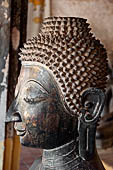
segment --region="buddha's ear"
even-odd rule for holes
[[[94,88],[89,88],[85,90],[82,95],[81,101],[83,108],[81,109],[81,113],[78,119],[79,119],[78,134],[79,132],[79,153],[82,158],[86,160],[90,160],[94,156],[95,148],[95,142],[96,128],[102,112],[104,106],[105,98],[104,92],[100,89]]]

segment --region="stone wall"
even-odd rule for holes
[[[51,3],[52,9],[51,14],[54,16],[71,16],[82,17],[87,18],[89,23],[91,24],[92,30],[96,36],[96,37],[100,39],[103,44],[104,42],[104,44],[108,51],[109,51],[113,50],[113,0],[52,0]]]
[[[9,36],[10,32],[9,28],[10,24],[10,19],[9,4],[9,0],[4,0],[6,1],[1,0],[0,3],[0,170],[2,170],[3,160],[4,145],[5,127],[5,121],[4,123],[6,113],[7,95],[7,85],[8,67],[8,61],[9,41]]]

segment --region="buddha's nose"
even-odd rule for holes
[[[21,122],[21,117],[19,112],[18,109],[16,102],[16,100],[14,100],[10,106],[7,113],[6,114],[5,122],[8,122],[6,123],[11,122]]]

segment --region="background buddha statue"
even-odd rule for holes
[[[15,121],[15,128],[22,144],[26,146],[35,147],[44,149],[43,158],[39,162],[37,169],[49,170],[51,169],[62,170],[87,169],[91,170],[96,169],[104,169],[95,150],[93,157],[89,160],[85,160],[80,157],[78,150],[79,146],[78,141],[79,136],[78,125],[78,117],[80,116],[82,107],[81,98],[83,91],[91,87],[98,88],[103,91],[106,86],[107,66],[107,58],[106,51],[101,43],[94,37],[90,31],[89,25],[86,21],[86,19],[79,18],[57,17],[51,17],[44,20],[40,33],[35,37],[27,41],[20,53],[22,63],[22,67],[15,92],[15,99],[9,109],[8,114],[7,121]]]

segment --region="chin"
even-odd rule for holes
[[[22,136],[20,136],[20,143],[25,146],[29,146],[30,145],[30,141],[24,139],[26,138]]]
[[[20,136],[20,142],[23,146],[35,148],[43,148],[43,144],[35,143],[32,142],[31,138],[28,138],[30,137],[26,135],[24,136]]]

